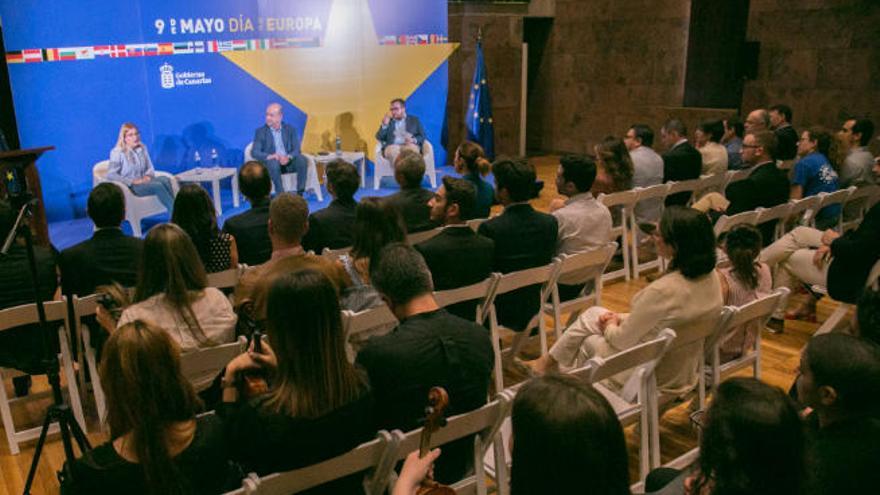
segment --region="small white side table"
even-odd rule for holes
[[[353,164],[359,168],[360,174],[361,187],[365,187],[365,153],[356,151],[342,151],[341,156],[337,156],[336,152],[334,151],[326,154],[309,154],[308,156],[312,157],[316,164],[322,164],[323,168],[322,176],[326,178],[326,165],[332,161],[338,158]]]
[[[239,198],[238,169],[230,167],[220,167],[216,168],[195,168],[176,175],[177,180],[181,182],[201,183],[208,182],[212,182],[212,196],[216,212],[218,216],[222,215],[222,211],[220,191],[220,181],[231,177],[231,181],[233,200],[233,206],[238,207],[240,203]]]

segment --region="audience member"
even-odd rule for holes
[[[0,256],[0,309],[4,309],[35,302],[27,248],[20,235],[4,256]],[[40,374],[45,372],[42,365],[44,350],[40,327],[36,325],[29,325],[0,332],[0,367],[16,369],[31,374]],[[55,250],[35,244],[34,249],[40,295],[42,301],[48,301],[58,296],[58,287],[56,257]],[[5,199],[0,199],[0,240],[5,240],[14,226],[18,214]],[[27,395],[31,382],[30,375],[12,378],[17,397]],[[53,346],[57,349],[57,334],[52,335]]]
[[[182,374],[180,360],[181,350],[166,330],[141,320],[134,320],[115,329],[105,346],[99,375],[107,402],[107,419],[111,440],[85,453],[70,465],[70,480],[62,479],[62,492],[78,495],[102,493],[163,494],[221,493],[240,486],[241,473],[228,462],[230,450],[219,418],[213,415],[195,416],[202,406],[192,386]]]
[[[650,126],[643,124],[633,124],[625,135],[624,142],[629,151],[633,166],[633,187],[640,187],[644,188],[663,183],[663,159],[652,149],[654,138],[654,133]],[[637,222],[644,223],[653,223],[659,221],[662,204],[662,198],[641,201],[635,208],[635,214]]]
[[[875,205],[867,213],[858,228],[841,235],[830,229],[823,232],[809,227],[797,227],[762,251],[761,261],[767,263],[771,268],[777,265],[774,287],[790,287],[799,282],[811,286],[816,284],[826,287],[830,296],[836,300],[854,304],[864,289],[869,272],[880,257],[880,206]],[[816,298],[811,295],[798,309],[784,314],[785,318],[815,321]],[[783,313],[781,308],[768,325],[781,330]]]
[[[610,241],[612,224],[611,213],[607,207],[595,199],[590,191],[596,175],[596,165],[591,158],[583,155],[569,155],[561,158],[556,175],[556,183],[557,191],[568,199],[554,210],[551,205],[552,215],[557,219],[558,229],[556,255],[569,255],[604,246]],[[574,299],[583,291],[585,282],[584,274],[572,273],[560,278],[559,283],[559,295],[562,300]]]
[[[731,306],[743,306],[769,294],[772,289],[772,277],[769,267],[758,259],[760,255],[763,242],[760,231],[754,225],[742,224],[731,229],[724,237],[723,248],[730,262],[730,267],[718,268],[723,304]],[[751,349],[761,329],[760,321],[753,321],[729,333],[731,336],[721,345],[721,361],[725,362],[742,356],[744,349]]]
[[[155,196],[162,205],[171,213],[173,207],[174,193],[171,180],[167,177],[156,174],[148,151],[145,145],[141,142],[138,128],[133,123],[123,123],[120,128],[117,143],[110,153],[109,163],[105,179],[123,183],[137,196]]]
[[[382,248],[392,243],[406,241],[406,228],[399,210],[396,206],[379,197],[364,197],[357,206],[354,230],[354,243],[349,255],[342,256],[340,260],[351,281],[351,287],[343,293],[343,306],[354,311],[370,308],[381,304],[381,299],[370,283],[370,263]]]
[[[435,290],[454,289],[483,281],[491,274],[493,263],[494,241],[476,233],[464,221],[472,216],[477,195],[471,181],[445,176],[440,186],[429,203],[432,221],[439,223],[445,227],[439,234],[414,246],[423,257],[431,273]],[[466,319],[473,319],[478,301],[467,301],[445,308],[451,313]]]
[[[268,172],[263,164],[256,161],[251,161],[244,164],[239,171],[239,183],[241,191],[250,204],[250,209],[244,212],[226,219],[223,226],[223,231],[235,237],[239,256],[239,261],[250,266],[262,264],[269,260],[272,252],[272,246],[269,235],[268,228],[271,183]]]
[[[476,192],[476,201],[474,211],[474,218],[489,218],[490,210],[495,201],[494,190],[491,184],[482,178],[489,173],[492,164],[486,159],[483,149],[479,144],[469,141],[464,141],[456,151],[454,162],[455,171],[474,185]]]
[[[668,119],[661,129],[661,140],[668,149],[662,156],[664,164],[663,182],[695,179],[700,177],[702,169],[702,156],[687,140],[687,129],[684,123],[677,119]],[[687,205],[692,195],[690,191],[666,196],[665,206],[678,205]]]
[[[377,256],[370,269],[373,284],[401,323],[392,333],[369,340],[357,357],[357,363],[367,370],[376,399],[379,428],[409,430],[420,427],[419,420],[424,417],[424,406],[430,387],[440,386],[447,390],[450,400],[446,413],[450,416],[475,409],[485,404],[494,358],[491,340],[486,329],[473,322],[454,316],[439,308],[431,293],[433,289],[430,273],[423,259],[414,248],[396,242],[384,248]],[[449,445],[444,449],[446,454],[435,468],[435,479],[447,483],[459,480],[465,473],[473,448],[472,440],[466,439]]]
[[[629,495],[628,458],[623,430],[613,409],[605,398],[590,385],[569,376],[555,375],[532,380],[524,384],[517,394],[513,405],[512,420],[513,447],[510,492],[515,495],[544,493],[561,494],[582,493],[587,487],[590,494],[613,495]],[[437,454],[419,463],[417,450],[407,460],[392,495],[414,495],[431,461]]]
[[[265,124],[256,129],[251,150],[251,155],[265,166],[275,188],[276,195],[284,192],[282,177],[282,173],[288,171],[296,175],[297,183],[297,194],[302,196],[306,185],[308,162],[305,156],[300,151],[300,141],[296,129],[288,123],[283,121],[283,113],[281,103],[272,103],[267,106],[265,114]]]
[[[799,159],[795,164],[790,195],[790,199],[799,199],[815,195],[821,192],[830,193],[838,190],[838,174],[834,165],[830,160],[836,153],[831,153],[832,135],[822,127],[812,127],[808,130],[803,131],[797,145]],[[816,226],[821,230],[835,226],[841,213],[841,204],[826,206],[815,215]]]
[[[333,282],[319,271],[307,269],[277,277],[269,290],[267,309],[269,343],[262,343],[261,353],[252,348],[227,364],[223,382],[223,407],[221,411],[233,456],[247,470],[262,475],[299,468],[339,455],[372,438],[377,430],[373,414],[373,399],[365,376],[354,367],[347,358],[337,290]],[[240,397],[238,387],[245,373],[255,368],[270,372],[271,386],[268,392],[252,398]],[[328,484],[307,493],[363,493],[360,481],[356,476]]]
[[[89,195],[87,203],[87,213],[94,223],[95,231],[91,238],[62,251],[59,258],[63,291],[67,295],[78,295],[82,297],[95,293],[97,287],[115,282],[127,287],[134,287],[137,279],[137,267],[141,257],[143,246],[143,240],[125,235],[120,226],[125,217],[125,206],[124,195],[118,186],[112,183],[101,183],[94,187]]]
[[[406,109],[406,102],[401,98],[396,98],[390,102],[390,110],[385,115],[375,136],[382,146],[382,154],[393,166],[396,162],[398,155],[402,150],[409,150],[422,154],[422,147],[426,139],[425,131],[420,121],[416,116],[407,114]]]
[[[682,473],[662,490],[648,491],[655,472],[650,474],[646,483],[646,491],[660,495],[695,494],[706,495],[749,494],[801,495],[804,491],[806,473],[805,464],[805,444],[803,427],[794,405],[784,392],[752,378],[731,378],[720,385],[706,414],[694,421],[702,427],[699,457],[694,474]]]
[[[790,107],[784,104],[777,104],[769,108],[770,128],[777,137],[778,147],[777,159],[785,161],[792,160],[796,157],[798,150],[798,135],[796,131],[792,126],[792,111]]]
[[[633,185],[634,166],[626,147],[621,139],[608,135],[602,142],[595,147],[595,151],[597,163],[597,171],[596,178],[590,191],[595,195],[603,193],[607,194],[632,189]]]
[[[180,227],[188,234],[195,245],[198,253],[207,273],[213,273],[238,268],[238,254],[235,239],[230,233],[222,232],[218,229],[214,204],[207,192],[198,184],[188,184],[181,187],[175,200],[175,207],[171,221]]]
[[[855,318],[855,326],[857,335],[876,344],[880,345],[880,290],[873,288],[866,288],[858,300]]]
[[[754,110],[748,114],[744,124],[744,129],[746,134],[770,130],[771,123],[769,113],[766,109],[760,108]]]
[[[724,129],[722,121],[718,120],[703,121],[697,128],[697,133],[701,135],[701,143],[697,146],[702,158],[702,174],[707,175],[724,174],[728,169],[728,162],[727,149],[719,143],[724,134]]]
[[[356,203],[353,196],[359,188],[360,180],[357,168],[352,164],[340,159],[335,159],[326,166],[326,183],[327,191],[334,198],[327,207],[311,214],[308,219],[309,229],[302,241],[304,249],[312,251],[317,254],[321,254],[324,249],[338,249],[352,246]]]
[[[630,314],[619,314],[598,306],[585,310],[555,343],[548,354],[529,364],[539,374],[583,366],[592,356],[606,357],[657,337],[663,329],[670,328],[683,334],[713,327],[717,323],[722,305],[721,287],[715,269],[716,258],[714,233],[707,217],[696,210],[682,207],[669,207],[664,211],[656,241],[658,253],[671,261],[668,273],[632,297]],[[677,395],[687,393],[697,385],[697,365],[703,358],[698,341],[669,351],[657,367],[657,385],[660,391]]]
[[[241,277],[235,291],[234,298],[238,314],[250,322],[262,325],[266,317],[266,304],[270,287],[276,278],[290,272],[310,268],[323,272],[337,286],[337,290],[342,291],[349,287],[350,282],[341,265],[323,257],[306,253],[301,244],[301,240],[308,230],[308,205],[302,197],[288,193],[283,193],[275,196],[270,205],[268,228],[272,246],[272,255],[269,261],[246,271]]]
[[[843,189],[853,185],[858,187],[876,183],[873,173],[874,161],[873,156],[867,147],[874,133],[874,125],[871,120],[863,118],[858,119],[850,119],[845,122],[838,134],[838,138],[846,154],[840,172],[840,185]]]
[[[400,186],[401,190],[393,195],[387,196],[385,200],[396,207],[403,217],[407,233],[413,233],[431,229],[438,225],[430,219],[430,209],[427,204],[433,194],[430,190],[420,187],[425,173],[425,163],[423,158],[419,153],[409,150],[403,150],[398,156],[394,163],[395,171],[395,179]]]
[[[535,211],[529,203],[533,193],[536,174],[533,166],[525,160],[515,160],[504,158],[494,162],[493,169],[496,185],[496,195],[504,208],[502,214],[481,224],[477,232],[495,241],[493,271],[507,273],[549,264],[555,254],[558,232],[558,223],[554,216]],[[498,296],[495,302],[499,324],[522,333],[539,310],[539,298],[540,286],[534,285]]]
[[[877,468],[880,455],[880,419],[877,415],[880,404],[880,348],[873,342],[842,334],[818,335],[809,340],[801,358],[800,375],[797,382],[798,398],[812,410],[807,422],[811,428],[808,449],[808,468],[811,494],[861,493],[880,483],[880,472]]]
[[[726,148],[728,156],[728,170],[737,170],[743,168],[743,164],[741,155],[742,145],[742,139],[744,135],[744,127],[743,123],[739,117],[733,116],[723,121],[724,127],[724,135],[721,142]]]
[[[151,228],[145,239],[133,304],[124,309],[118,321],[99,305],[97,311],[97,319],[109,332],[137,320],[146,320],[166,331],[184,352],[234,341],[237,318],[228,299],[220,290],[207,286],[206,274],[195,247],[191,240],[181,228],[173,224],[162,224]],[[189,376],[197,390],[202,390],[209,385],[214,376]]]

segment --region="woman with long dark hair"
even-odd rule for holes
[[[619,138],[612,136],[607,136],[600,144],[596,145],[595,150],[598,168],[596,177],[591,192],[595,195],[602,193],[612,193],[631,189],[634,170],[631,158],[624,142]]]
[[[629,314],[619,314],[598,306],[585,310],[557,341],[547,355],[529,363],[539,375],[562,368],[574,368],[582,366],[593,356],[605,357],[655,338],[665,327],[680,332],[689,332],[706,329],[717,324],[722,305],[721,288],[716,271],[715,238],[712,227],[706,215],[689,208],[674,206],[666,208],[661,219],[659,233],[655,238],[658,254],[670,260],[668,272],[635,295],[632,300]],[[679,395],[691,391],[697,384],[697,364],[703,360],[697,343],[675,348],[666,354],[656,370],[658,387],[662,392]]]
[[[237,318],[229,301],[223,293],[216,288],[208,287],[206,274],[195,247],[187,234],[175,224],[162,224],[151,228],[145,239],[133,304],[125,309],[116,323],[99,307],[99,320],[105,328],[112,332],[114,328],[136,320],[149,320],[170,334],[184,352],[233,341]],[[191,377],[198,391],[209,385],[214,376]]]
[[[326,276],[316,270],[302,270],[283,275],[272,284],[268,298],[268,343],[262,343],[262,352],[249,351],[228,363],[223,381],[224,416],[230,444],[235,446],[233,456],[247,468],[261,474],[298,468],[341,454],[374,436],[376,429],[373,417],[373,400],[364,375],[357,371],[347,358],[336,287]],[[241,400],[236,385],[243,371],[260,368],[268,372],[270,384],[269,391],[249,401]],[[348,479],[321,488],[320,493],[349,493],[360,488],[359,480]]]
[[[772,290],[772,277],[769,267],[759,260],[763,243],[761,233],[754,225],[737,225],[728,232],[724,239],[723,248],[730,262],[730,266],[718,270],[724,304],[732,306],[742,306],[769,294]],[[722,344],[721,351],[722,362],[740,357],[745,349],[753,345],[761,326],[760,322],[753,321],[733,331],[731,337]]]
[[[187,184],[180,188],[174,203],[174,211],[171,221],[180,227],[188,234],[195,245],[201,260],[207,273],[213,273],[238,267],[238,253],[234,237],[227,233],[221,232],[217,225],[216,213],[213,202],[205,189],[197,184]]]
[[[179,347],[163,329],[141,320],[136,320],[119,327],[110,337],[103,348],[100,370],[101,383],[107,399],[107,420],[110,430],[110,441],[86,453],[71,465],[71,482],[62,481],[62,493],[81,494],[114,493],[163,495],[216,494],[240,486],[238,470],[230,469],[228,448],[219,418],[212,415],[195,418],[201,406],[193,388],[181,372]]]
[[[455,171],[465,179],[474,184],[477,196],[474,211],[475,218],[488,218],[495,199],[494,189],[490,183],[483,179],[490,171],[491,165],[480,145],[470,141],[464,141],[456,150],[454,161]]]
[[[550,375],[527,382],[517,393],[512,412],[512,461],[510,494],[516,495],[588,493],[592,495],[629,495],[628,455],[622,427],[613,409],[604,397],[591,386],[570,376]],[[392,495],[413,495],[439,452],[435,450],[424,459],[418,459],[418,450],[409,455]]]

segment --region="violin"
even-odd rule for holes
[[[430,451],[430,442],[432,433],[446,425],[446,419],[444,413],[449,401],[447,391],[441,387],[433,387],[429,390],[428,397],[428,403],[425,409],[426,415],[425,423],[420,437],[419,458],[424,458]],[[455,495],[455,490],[447,486],[434,481],[429,474],[422,482],[421,486],[417,489],[417,495]]]

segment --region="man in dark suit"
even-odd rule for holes
[[[405,101],[401,98],[397,98],[391,101],[390,110],[385,116],[375,138],[381,143],[383,156],[394,164],[399,153],[406,148],[421,153],[423,144],[426,138],[424,129],[419,119],[412,115],[407,115]]]
[[[320,255],[325,248],[336,249],[347,247],[353,245],[353,230],[355,219],[356,202],[353,197],[359,186],[360,177],[357,169],[353,164],[338,159],[329,163],[326,168],[326,181],[328,193],[335,199],[325,208],[309,215],[309,229],[303,240],[303,247]]]
[[[492,166],[496,184],[496,196],[505,209],[502,214],[481,224],[479,233],[493,240],[495,245],[493,271],[507,273],[549,264],[555,255],[558,232],[557,219],[551,215],[535,211],[528,202],[532,196],[536,174],[533,166],[525,160],[501,159]],[[523,332],[532,318],[540,309],[539,302],[540,286],[535,285],[498,296],[495,302],[499,323],[517,332]]]
[[[746,179],[733,183],[726,188],[725,196],[730,203],[726,209],[726,215],[732,215],[762,207],[767,208],[788,202],[790,193],[790,185],[785,173],[777,167],[775,161],[776,157],[777,141],[773,131],[759,131],[745,135],[742,146],[742,156],[743,162],[752,168],[752,173]],[[762,233],[765,246],[772,242],[776,220],[758,226]]]
[[[771,124],[771,128],[774,132],[777,138],[778,143],[777,150],[777,159],[785,161],[796,159],[799,136],[797,132],[791,124],[792,120],[792,111],[789,106],[782,104],[773,105],[769,110],[769,117]]]
[[[289,124],[283,121],[282,106],[277,103],[271,103],[266,110],[266,124],[256,130],[251,151],[252,157],[265,165],[275,187],[275,193],[279,194],[284,191],[281,174],[291,170],[296,174],[297,182],[297,194],[302,195],[305,188],[307,173],[307,161],[300,151],[300,142],[295,128]]]
[[[462,287],[482,281],[491,274],[493,261],[494,241],[476,233],[466,224],[466,220],[472,217],[476,202],[476,190],[473,184],[467,180],[445,176],[439,188],[428,203],[431,209],[431,220],[442,224],[444,228],[439,234],[415,246],[425,260],[431,272],[435,290],[444,290]],[[467,301],[446,308],[449,312],[466,319],[474,319],[477,301]]]
[[[702,155],[687,140],[687,128],[683,122],[674,118],[666,121],[661,130],[661,139],[667,147],[667,151],[662,156],[664,167],[664,182],[696,179],[700,177],[702,169]],[[683,192],[667,196],[665,202],[666,206],[687,204],[692,194],[691,192]]]
[[[424,261],[414,248],[398,243],[384,247],[370,267],[371,282],[401,323],[392,333],[370,339],[359,353],[356,362],[367,371],[375,399],[378,428],[409,430],[420,427],[429,388],[436,386],[445,388],[450,398],[447,417],[467,412],[485,405],[494,358],[491,340],[486,329],[473,322],[457,317],[438,307],[432,295],[431,275]],[[444,483],[456,482],[465,474],[473,448],[473,440],[464,439],[442,447],[444,453],[435,465],[434,473],[437,480]]]
[[[63,292],[68,296],[76,294],[82,297],[93,294],[98,286],[116,282],[127,287],[132,287],[136,284],[143,243],[141,239],[124,235],[120,227],[125,215],[125,206],[123,192],[113,183],[103,183],[96,186],[90,193],[87,204],[87,211],[95,226],[96,230],[91,238],[61,252],[59,260]]]
[[[256,161],[252,161],[244,164],[239,172],[239,180],[240,190],[250,204],[250,209],[233,217],[226,219],[223,226],[223,232],[229,233],[235,238],[239,256],[239,262],[253,267],[269,260],[272,250],[268,229],[270,200],[269,199],[271,184],[268,172],[264,165]]]
[[[423,157],[417,152],[410,150],[404,150],[397,157],[394,163],[395,179],[400,186],[401,191],[385,198],[387,202],[396,206],[401,213],[406,225],[407,233],[413,233],[428,230],[438,226],[437,222],[433,221],[430,216],[430,208],[427,202],[434,196],[431,191],[421,186],[425,171],[425,163]]]

